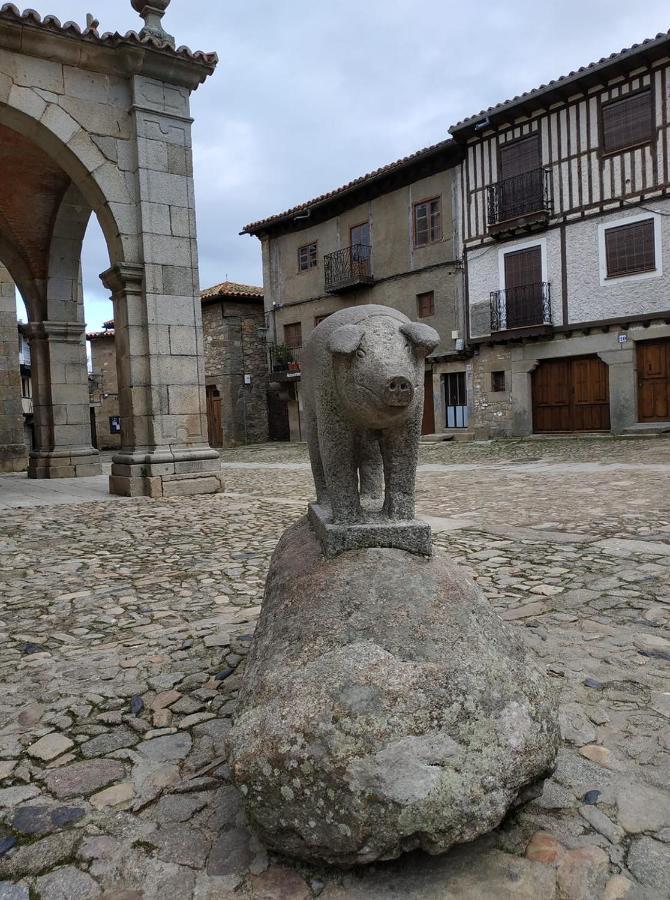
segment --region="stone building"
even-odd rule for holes
[[[140,33],[102,33],[94,16],[88,16],[85,28],[28,10],[22,15],[12,3],[0,6],[0,155],[2,171],[13,173],[0,192],[0,258],[25,300],[29,321],[23,330],[31,346],[34,414],[34,445],[29,458],[30,477],[69,477],[100,473],[99,457],[92,445],[80,267],[82,242],[90,216],[95,213],[106,242],[111,267],[101,276],[113,295],[122,444],[111,467],[110,490],[114,493],[160,495],[216,491],[221,487],[219,455],[208,445],[192,172],[190,94],[215,70],[217,56],[175,47],[175,40],[162,29],[161,18],[170,1],[131,0],[146,22]],[[24,443],[17,444],[12,403],[16,385],[2,382],[0,408],[11,412],[0,419],[2,457],[22,459]]]
[[[113,319],[104,323],[102,331],[87,333],[86,337],[91,347],[91,372],[89,376],[91,424],[95,438],[95,447],[100,450],[109,450],[118,449],[121,445],[120,417],[116,360],[115,332]]]
[[[263,442],[268,439],[267,356],[263,288],[226,281],[203,291],[201,295],[205,358],[208,437],[211,447],[226,447]],[[103,331],[86,334],[91,344],[92,384],[91,404],[99,449],[113,449],[119,445],[120,437],[118,433],[119,407],[115,368],[116,355],[114,321],[105,322]]]
[[[665,258],[670,244],[670,158],[668,154],[670,75],[670,36],[660,35],[463,121],[449,130],[466,149],[461,182],[469,341],[475,352],[470,368],[470,405],[475,433],[484,437],[564,432],[621,432],[670,427],[670,260]]]
[[[268,439],[268,420],[267,389],[268,381],[265,319],[262,288],[227,281],[203,291],[201,295],[205,354],[205,374],[209,440],[212,447],[227,447],[264,442]]]
[[[413,319],[422,319],[439,331],[443,341],[426,363],[424,433],[462,429],[468,425],[466,410],[446,407],[455,384],[464,377],[465,365],[463,349],[464,328],[459,240],[458,206],[461,148],[454,140],[447,140],[360,178],[343,187],[280,214],[246,226],[244,233],[257,236],[262,244],[265,302],[271,353],[270,404],[283,397],[287,403],[291,440],[302,440],[299,350],[312,329],[327,315],[346,306],[379,303],[395,307]]]

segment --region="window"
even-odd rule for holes
[[[491,371],[491,390],[494,392],[501,392],[505,391],[505,370],[499,371]]]
[[[529,137],[512,142],[508,145],[503,145],[500,149],[500,176],[502,181],[541,168],[541,152],[539,134],[535,134]]]
[[[350,243],[352,247],[356,245],[362,245],[366,247],[370,246],[370,229],[368,220],[363,223],[350,228]]]
[[[298,268],[300,272],[310,270],[318,265],[317,252],[317,242],[313,242],[303,246],[298,249]]]
[[[314,327],[316,327],[323,321],[328,318],[331,314],[332,313],[327,313],[329,314],[324,314],[316,316],[314,319]]]
[[[437,197],[414,205],[414,243],[416,247],[423,246],[441,240],[442,236],[441,209],[441,198]]]
[[[606,269],[608,278],[623,276],[643,272],[654,271],[656,267],[654,222],[652,218],[611,228],[605,230]]]
[[[614,152],[651,141],[653,137],[653,117],[651,91],[647,89],[631,95],[615,100],[603,105],[601,111],[603,152],[608,153]]]
[[[425,318],[434,315],[434,292],[432,291],[421,293],[416,295],[417,302],[417,313],[419,318]]]
[[[120,416],[109,416],[109,422],[110,434],[121,434],[121,423]]]
[[[301,322],[284,324],[284,344],[291,349],[299,349],[302,345],[302,335]]]

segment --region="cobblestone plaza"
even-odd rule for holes
[[[500,614],[522,635],[560,694],[563,744],[556,771],[540,797],[512,815],[491,835],[439,858],[412,856],[348,873],[302,866],[269,856],[247,829],[226,766],[225,741],[259,607],[270,554],[283,529],[302,514],[313,490],[304,447],[278,445],[223,452],[224,494],[186,498],[105,498],[95,479],[77,479],[81,497],[49,497],[49,484],[19,507],[15,499],[28,480],[14,474],[0,480],[0,898],[208,898],[415,898],[660,898],[670,896],[670,638],[670,440],[663,438],[602,439],[423,445],[418,482],[418,513],[432,523],[437,552],[451,554],[467,568]]]

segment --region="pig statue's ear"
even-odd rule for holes
[[[363,331],[359,326],[351,324],[346,324],[336,329],[330,336],[328,340],[328,349],[334,354],[341,354],[350,355],[354,353],[360,345],[363,335]]]
[[[439,343],[439,335],[435,329],[423,323],[408,322],[401,325],[400,330],[414,345],[419,353],[427,355],[435,349]]]

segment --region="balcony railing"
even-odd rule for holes
[[[488,187],[488,213],[487,218],[489,230],[497,231],[505,224],[511,224],[519,220],[530,218],[535,222],[549,219],[552,209],[550,170],[539,168],[498,182]]]
[[[324,256],[325,291],[331,293],[349,290],[368,285],[373,284],[371,246],[359,243],[344,248]]]
[[[284,378],[297,378],[300,374],[300,364],[301,348],[289,348],[284,345],[274,345],[269,347],[270,361],[270,368],[271,372]]]
[[[544,282],[525,285],[492,292],[490,296],[491,320],[491,332],[502,332],[514,329],[526,328],[534,326],[548,326],[552,325],[551,314],[551,304],[550,283]]]

